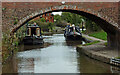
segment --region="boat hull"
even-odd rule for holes
[[[65,36],[66,40],[82,40],[82,36],[78,35],[67,35],[69,36]]]
[[[65,34],[64,35],[67,41],[68,40],[82,40],[82,34],[77,32],[69,32]]]
[[[27,37],[29,36],[25,37],[23,40],[25,45],[26,44],[28,45],[31,44],[43,44],[44,42],[42,37]]]

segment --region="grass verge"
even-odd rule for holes
[[[99,31],[101,32],[95,32],[88,35],[99,39],[106,40],[107,40],[107,33],[103,31]]]
[[[120,57],[115,57],[118,59],[120,59]]]
[[[109,43],[105,42],[104,45],[107,46],[107,44]]]

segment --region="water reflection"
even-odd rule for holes
[[[64,37],[63,34],[55,34],[51,36],[43,36],[45,37],[44,41],[45,43],[42,47],[38,45],[39,46],[30,46],[22,45],[24,46],[19,49],[21,49],[20,52],[18,52],[16,56],[14,56],[10,63],[6,63],[3,67],[3,73],[17,73],[15,72],[24,73],[111,73],[114,71],[112,70],[110,65],[93,60],[83,55],[76,52],[76,45],[83,43],[78,41],[79,42],[68,41],[66,42]],[[47,42],[47,46],[46,44]]]
[[[102,63],[98,61],[96,61],[87,57],[85,57],[85,56],[81,54],[79,58],[78,56],[78,62],[79,62],[78,66],[81,68],[79,69],[81,73],[111,73],[111,70],[110,65],[103,63]]]
[[[45,48],[51,45],[52,45],[52,43],[46,42],[44,44],[36,45],[27,45],[21,44],[19,47],[19,53],[21,51],[25,51],[35,49]]]
[[[15,59],[14,55],[12,59],[11,57],[11,61],[10,59],[6,64],[3,64],[2,69],[2,73],[17,73],[18,71],[18,64],[17,59]]]
[[[85,42],[78,40],[80,41],[66,41],[65,45],[70,46],[74,46],[79,45]]]

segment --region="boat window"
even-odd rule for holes
[[[37,36],[40,36],[40,29],[38,27],[37,29],[36,33],[37,31]]]
[[[31,36],[31,28],[28,28],[27,31],[27,35],[30,36]]]

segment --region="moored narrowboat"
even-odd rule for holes
[[[73,26],[68,25],[65,29],[64,36],[66,39],[67,40],[82,40],[82,35],[79,27],[77,26],[71,25]]]
[[[23,38],[24,44],[43,44],[44,43],[43,38],[41,34],[41,30],[40,26],[39,26],[35,24],[33,25],[31,25],[27,26],[26,35],[24,39]]]

